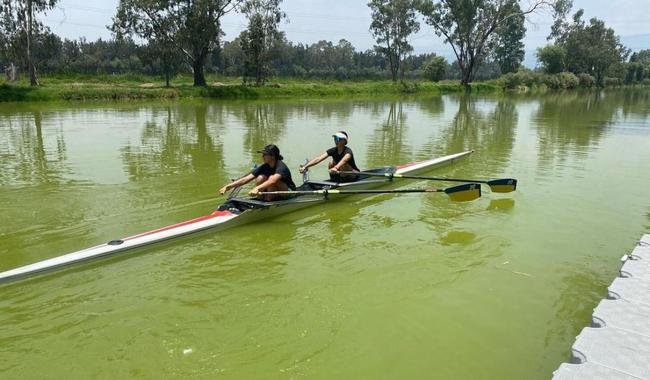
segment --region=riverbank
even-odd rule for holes
[[[26,79],[10,84],[6,83],[0,84],[0,102],[71,101],[102,101],[187,99],[200,98],[233,99],[265,99],[294,98],[313,99],[325,97],[427,95],[437,95],[470,91],[474,93],[528,92],[565,91],[597,89],[593,78],[588,75],[574,75],[570,73],[544,74],[527,71],[522,71],[505,75],[495,80],[473,82],[468,89],[461,85],[459,81],[450,80],[435,82],[420,80],[411,80],[401,83],[394,83],[389,80],[362,80],[358,81],[318,80],[286,78],[275,78],[264,86],[254,86],[242,85],[240,78],[215,76],[207,76],[207,86],[198,87],[192,86],[192,77],[188,75],[179,76],[174,79],[170,87],[166,87],[162,78],[138,75],[84,75],[41,77],[41,86],[31,87]],[[611,80],[604,87],[647,87],[646,84],[623,86],[620,82]]]
[[[176,77],[170,87],[166,87],[160,78],[154,77],[123,75],[114,76],[108,75],[82,77],[42,77],[40,87],[30,87],[27,81],[0,85],[0,102],[65,101],[109,100],[206,98],[237,99],[287,98],[292,97],[312,98],[365,95],[436,94],[452,93],[465,91],[458,81],[444,81],[436,83],[423,81],[411,81],[395,84],[388,80],[348,81],[300,80],[279,78],[264,86],[243,86],[238,78],[207,77],[208,85],[203,87],[193,87],[191,77]],[[470,86],[472,92],[488,93],[501,91],[501,87],[496,83],[478,82]]]

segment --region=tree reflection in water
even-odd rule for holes
[[[37,186],[43,184],[54,184],[64,182],[63,176],[69,171],[66,161],[66,146],[63,132],[59,129],[49,128],[44,132],[43,121],[43,114],[41,110],[35,110],[5,115],[0,115],[0,122],[3,126],[0,144],[0,185],[10,186],[21,185]],[[56,131],[56,136],[49,136],[55,138],[56,148],[48,150],[46,141],[48,137],[45,133],[50,133]]]

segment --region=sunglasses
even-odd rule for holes
[[[335,142],[344,141],[345,139],[338,137],[335,136],[334,139]]]

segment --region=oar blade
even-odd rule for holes
[[[517,184],[517,180],[513,178],[506,178],[502,179],[498,179],[487,181],[487,183],[490,188],[492,192],[499,193],[506,193],[515,191]]]
[[[461,202],[471,201],[476,199],[481,196],[481,189],[480,184],[476,183],[471,183],[450,187],[443,190],[449,196],[452,201]]]

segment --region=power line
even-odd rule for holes
[[[43,19],[57,24],[67,24],[77,26],[87,27],[101,29],[108,30],[105,26],[101,26],[94,24],[89,24],[81,23],[66,21],[65,19],[59,21],[46,18]]]

